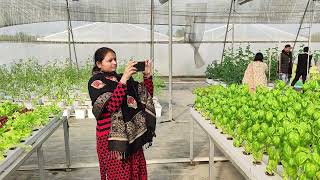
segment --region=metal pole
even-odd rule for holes
[[[269,52],[269,65],[268,72],[269,70],[268,75],[268,79],[270,83],[271,71],[271,67],[272,55],[273,49],[270,49]]]
[[[193,152],[194,154],[194,148],[193,150],[194,146],[194,121],[195,120],[191,119],[190,124],[190,163],[193,164],[194,157]]]
[[[230,19],[233,5],[234,1],[235,0],[231,0],[230,10],[229,13],[227,25],[225,35],[222,54],[221,60],[221,64],[223,61],[225,48],[226,44],[227,36],[229,29]]]
[[[310,45],[311,47],[311,38],[312,40],[311,32],[314,19],[314,5],[312,0],[311,5],[311,18],[309,30],[309,37],[308,46],[309,48],[307,62],[307,78],[309,78],[309,71],[310,61],[311,49]]]
[[[215,179],[214,172],[214,143],[211,137],[209,135],[209,154],[210,152],[209,157],[209,179],[211,180]]]
[[[44,157],[42,147],[42,143],[37,149],[37,156],[38,160],[39,172],[40,180],[45,180],[45,176],[44,165]]]
[[[70,148],[69,141],[69,130],[68,119],[65,119],[63,123],[64,134],[65,148],[66,161],[67,171],[70,170],[71,164]]]
[[[169,121],[172,121],[172,0],[169,0]]]
[[[68,9],[67,14],[68,14],[69,30],[69,36],[71,35],[72,42],[73,46],[75,59],[76,61],[76,65],[78,73],[79,73],[79,66],[77,57],[75,45],[73,33],[71,19],[70,11],[69,7],[69,3],[68,5]],[[66,0],[67,2],[68,4],[68,0]],[[71,49],[70,52],[71,54]]]
[[[76,63],[77,70],[79,73],[79,66],[77,57],[75,45],[73,32],[72,28],[71,19],[71,17],[69,22],[70,24],[70,32],[72,40],[72,41],[74,52],[75,59]],[[70,17],[70,14],[69,15]]]
[[[151,0],[151,11],[150,24],[151,28],[149,29],[151,29],[150,34],[150,39],[151,39],[150,44],[151,48],[150,46],[150,60],[153,61],[153,70],[152,68],[153,73],[152,73],[153,75],[155,70],[154,59],[154,0]]]
[[[281,71],[281,46],[280,48],[281,41],[279,41],[278,44],[278,46],[280,53],[278,53],[278,69],[279,75],[278,73],[278,78],[281,79],[280,75]]]
[[[70,37],[71,39],[70,32],[70,25],[69,20],[70,22],[69,9],[69,4],[68,0],[66,0],[67,16],[67,23],[68,39],[69,55],[69,60],[70,66],[72,66],[72,62],[71,47],[71,42]]]
[[[234,27],[235,29],[235,25],[233,21],[232,26],[232,55],[234,52],[234,43],[235,31]],[[235,10],[235,3],[234,1],[233,8],[233,15],[232,15],[234,18]]]
[[[292,51],[293,53],[296,43],[296,42],[298,38],[302,25],[307,11],[309,4],[311,0],[308,0],[304,13],[300,22],[299,28],[295,39]]]

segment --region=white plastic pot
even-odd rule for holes
[[[158,98],[157,97],[153,97],[153,101],[154,105],[158,104]]]
[[[4,99],[8,100],[12,100],[14,98],[12,96],[6,95],[5,94]]]
[[[95,117],[92,111],[92,108],[88,108],[87,110],[88,116],[88,118],[92,119],[96,118]]]
[[[85,100],[84,105],[87,106],[92,106],[92,104],[91,100]]]
[[[77,109],[79,106],[79,101],[74,101],[72,105],[72,107],[73,109]]]
[[[222,87],[227,87],[227,84],[223,82],[220,83],[220,85],[224,86]]]
[[[215,83],[214,82],[214,80],[212,79],[206,78],[206,83],[211,84]]]
[[[59,102],[58,102],[57,106],[58,104],[58,107],[63,108],[66,106],[66,103],[63,101]]]
[[[28,109],[33,109],[34,108],[31,102],[24,102],[24,106]]]
[[[47,100],[42,103],[45,105],[52,105],[53,103],[53,101]]]
[[[158,103],[156,104],[155,105],[156,116],[157,118],[161,117],[162,111],[162,105],[161,107],[160,103]]]
[[[75,110],[73,106],[67,106],[66,109],[69,109],[71,114],[75,112]]]
[[[78,119],[85,119],[87,114],[87,109],[83,108],[76,108],[75,111],[75,118]]]
[[[65,118],[66,116],[68,120],[69,119],[71,114],[71,110],[68,108],[67,108],[63,110],[63,115]]]

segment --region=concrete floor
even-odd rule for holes
[[[69,119],[70,128],[70,142],[72,166],[72,171],[69,172],[59,169],[65,161],[63,135],[63,130],[61,126],[46,142],[43,146],[45,158],[45,166],[52,170],[46,170],[46,179],[55,180],[85,180],[100,179],[99,172],[98,163],[95,146],[95,119],[89,119],[77,120],[73,118]],[[152,147],[144,151],[147,160],[164,159],[185,158],[189,158],[189,134],[190,130],[189,123],[192,119],[189,109],[194,101],[192,90],[196,87],[206,85],[203,83],[195,83],[189,82],[187,83],[178,83],[173,85],[173,117],[175,121],[160,123],[168,119],[168,93],[167,88],[158,96],[160,102],[163,107],[163,116],[158,120],[157,129],[157,136]],[[208,162],[193,164],[187,163],[148,164],[148,171],[149,179],[154,180],[208,180]],[[38,170],[36,170],[37,159],[34,153],[24,164],[19,170],[13,173],[9,180],[34,180],[39,179]],[[217,162],[215,165],[215,175],[216,179],[227,180],[240,180],[244,179],[241,175],[230,162]],[[195,126],[194,157],[208,157],[209,147],[208,139],[205,133],[199,127]],[[215,156],[222,157],[223,155],[219,150],[215,150]]]

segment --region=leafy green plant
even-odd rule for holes
[[[270,67],[270,81],[274,81],[278,79],[278,55],[278,47],[274,47],[276,48],[270,48],[266,50],[264,57],[264,61],[268,66],[269,69]]]
[[[35,58],[30,58],[28,59],[22,59],[13,63],[14,64],[0,66],[0,73],[1,77],[0,82],[1,87],[0,94],[0,99],[6,99],[7,97],[11,97],[16,100],[23,101],[30,101],[36,104],[38,103],[40,98],[47,97],[48,100],[57,102],[64,101],[69,105],[74,101],[75,97],[85,98],[87,96],[81,96],[81,93],[87,93],[87,84],[88,80],[91,76],[92,63],[90,59],[87,59],[84,64],[79,67],[79,73],[75,64],[70,64],[69,60],[62,61],[54,60],[42,65]],[[156,72],[154,78],[155,90],[155,94],[159,93],[165,83],[159,78]],[[118,69],[119,73],[124,71],[124,65],[120,65]],[[139,72],[135,77],[136,78],[142,80],[142,76]]]
[[[226,82],[227,84],[236,83],[241,83],[243,76],[244,73],[246,68],[253,56],[253,54],[251,50],[250,51],[250,46],[248,46],[244,49],[240,47],[233,53],[232,53],[231,49],[226,50],[225,54],[224,55],[224,61],[220,64],[216,63],[219,61],[214,61],[212,64],[207,67],[206,74],[207,78],[220,80]]]
[[[316,50],[313,52],[313,57],[316,65],[317,64],[318,64],[320,60],[320,50]]]
[[[8,122],[4,126],[0,128],[0,162],[4,158],[4,154],[12,147],[23,147],[28,149],[29,148],[22,145],[19,145],[21,140],[25,138],[30,136],[33,129],[42,127],[46,125],[50,119],[48,117],[55,117],[60,115],[61,111],[56,105],[46,106],[40,106],[36,107],[33,111],[27,111],[17,112],[17,109],[22,107],[19,105],[7,102],[0,104],[0,110],[2,107],[2,111],[8,116]]]
[[[222,81],[228,84],[236,83],[239,84],[241,83],[245,71],[248,65],[254,58],[254,54],[251,50],[250,45],[245,48],[240,47],[232,53],[231,49],[226,50],[224,56],[224,60],[221,64],[220,61],[213,61],[213,63],[208,66],[205,73],[207,78],[218,80]],[[278,47],[266,49],[264,53],[263,51],[264,57],[264,61],[269,67],[269,61],[271,61],[270,81],[273,81],[277,79],[277,75],[278,53]]]
[[[284,170],[282,175],[284,179],[298,179],[296,178],[313,179],[320,174],[320,135],[320,107],[319,103],[320,93],[320,84],[316,81],[309,80],[303,86],[303,93],[298,92],[288,86],[282,81],[277,81],[275,89],[270,90],[263,87],[258,87],[256,93],[249,93],[249,88],[245,85],[239,85],[233,84],[227,87],[219,86],[212,86],[197,88],[193,91],[196,96],[194,108],[224,133],[233,138],[233,143],[235,147],[244,146],[246,154],[252,154],[255,163],[261,162],[264,152],[270,157],[266,169],[266,173],[270,175],[277,172],[277,166],[280,161]]]
[[[38,37],[39,36],[35,36],[27,34],[22,32],[19,32],[14,35],[6,35],[4,34],[0,35],[0,41],[18,41],[23,42],[36,41]]]

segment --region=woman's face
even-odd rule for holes
[[[103,62],[97,62],[97,66],[102,70],[100,71],[107,72],[111,72],[116,71],[117,66],[116,55],[112,52],[108,52],[105,57],[102,61]]]

